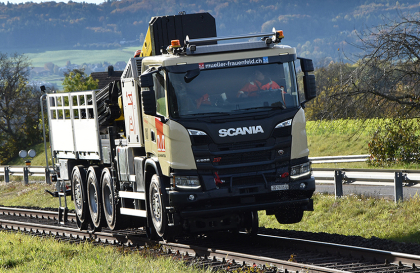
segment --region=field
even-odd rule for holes
[[[135,47],[128,47],[120,49],[106,50],[70,50],[52,51],[48,51],[37,53],[29,53],[25,54],[31,61],[33,67],[44,67],[44,63],[51,62],[58,66],[65,66],[68,60],[73,64],[81,65],[85,63],[99,63],[108,62],[112,64],[121,61],[126,61],[133,56],[134,52],[142,46],[139,46],[139,48]]]
[[[127,62],[132,57],[134,52],[142,46],[137,47],[128,47],[119,49],[101,50],[70,50],[48,51],[36,53],[30,53],[24,54],[30,59],[32,67],[44,67],[45,63],[51,62],[59,67],[64,67],[69,60],[72,64],[83,65],[84,63],[95,64],[107,62],[111,64],[114,64],[121,61]],[[53,74],[51,75],[40,75],[42,76],[33,75],[30,80],[33,82],[48,82],[57,85],[58,89],[62,89],[62,82],[64,77],[57,74]]]

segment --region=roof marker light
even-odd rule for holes
[[[175,48],[181,47],[180,42],[179,40],[171,40],[171,45],[174,49]]]

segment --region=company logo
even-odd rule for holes
[[[241,127],[237,128],[221,129],[219,131],[219,135],[220,137],[233,136],[241,135],[252,134],[264,133],[262,126],[258,125],[257,126]]]
[[[155,124],[157,132],[157,134],[156,139],[158,152],[164,152],[166,151],[165,142],[165,137],[163,133],[163,123],[158,119],[160,118],[155,118]]]

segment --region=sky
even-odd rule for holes
[[[0,3],[5,3],[9,2],[15,4],[29,2],[39,3],[42,2],[48,2],[50,1],[42,0],[8,0],[10,1],[4,0],[0,0]],[[99,4],[104,2],[104,0],[71,0],[74,2],[83,2]],[[69,1],[67,0],[55,0],[55,2],[63,2],[67,3]]]

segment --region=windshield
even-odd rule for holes
[[[243,113],[245,111],[258,111],[262,110],[295,108],[299,105],[293,61],[285,63],[276,63],[260,65],[208,70],[194,70],[180,73],[168,72],[168,91],[170,103],[170,111],[173,116],[178,117],[184,117],[200,115]]]

